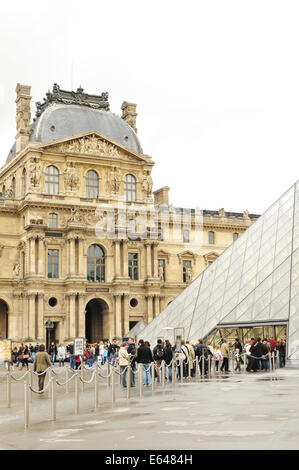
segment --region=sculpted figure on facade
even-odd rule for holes
[[[15,277],[19,277],[20,273],[20,265],[18,261],[16,260],[13,266],[13,276]]]
[[[79,189],[79,178],[77,175],[77,171],[73,162],[67,162],[67,166],[63,172],[65,188],[70,191],[73,191]]]
[[[158,269],[158,274],[159,280],[163,282],[164,280],[164,270],[162,265],[160,263]]]
[[[119,192],[119,190],[121,182],[121,174],[119,170],[115,167],[114,167],[110,174],[110,177],[109,182],[112,193],[114,193],[114,194]]]
[[[78,223],[79,222],[83,222],[83,219],[81,215],[80,210],[74,207],[71,210],[71,216],[69,220],[69,222],[74,222]]]
[[[74,140],[69,141],[65,143],[55,146],[55,150],[56,149],[61,152],[73,152],[87,154],[106,155],[115,157],[119,157],[119,152],[116,146],[105,141],[99,138],[95,135],[90,135],[92,136],[87,136]]]
[[[146,196],[146,197],[150,198],[152,194],[153,182],[151,175],[149,170],[145,170],[143,175],[141,185],[142,183],[142,188]]]
[[[41,172],[41,167],[37,160],[37,158],[32,158],[30,162],[29,168],[30,180],[31,189],[38,188],[40,184]]]
[[[188,267],[186,271],[186,279],[187,281],[191,281],[192,279],[192,268],[190,267]]]
[[[243,213],[243,218],[245,219],[249,219],[249,214],[248,210],[245,210]]]

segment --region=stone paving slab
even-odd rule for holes
[[[199,449],[299,449],[299,370],[282,369],[273,374],[259,372],[255,374],[225,375],[220,374],[212,378],[190,383],[176,384],[175,389],[170,384],[163,389],[158,387],[153,396],[150,388],[144,390],[144,397],[140,400],[137,388],[132,390],[134,395],[130,400],[126,400],[126,393],[118,385],[116,394],[117,398],[115,406],[111,405],[111,390],[104,384],[100,385],[100,408],[93,412],[93,388],[87,385],[85,392],[80,394],[80,415],[74,416],[74,395],[72,391],[67,396],[61,392],[57,392],[57,421],[52,424],[50,402],[46,395],[33,398],[30,411],[30,428],[24,432],[24,426],[21,385],[15,396],[15,402],[10,410],[5,407],[4,394],[0,395],[0,449],[110,449],[115,450],[146,449],[151,450],[176,449],[180,450]]]

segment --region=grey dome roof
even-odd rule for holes
[[[109,111],[101,109],[95,109],[77,104],[63,104],[53,103],[45,109],[39,117],[37,117],[31,126],[30,135],[30,142],[35,142],[48,143],[60,139],[66,138],[91,131],[97,131],[107,137],[138,153],[143,153],[138,137],[130,125],[118,116]],[[15,154],[15,143],[7,157],[7,161],[11,160]]]

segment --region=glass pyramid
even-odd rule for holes
[[[280,322],[287,324],[287,358],[299,359],[299,180],[234,242],[147,326],[139,337],[150,341],[154,346],[158,337],[163,337],[163,332],[168,329],[183,328],[185,339],[196,341],[201,337],[207,337],[215,328],[235,325],[276,324]]]

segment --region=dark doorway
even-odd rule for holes
[[[130,321],[129,324],[129,330],[130,330],[139,322],[135,321]]]
[[[86,307],[85,326],[85,331],[86,341],[90,343],[94,343],[103,340],[109,339],[109,329],[108,306],[104,300],[100,299],[93,299],[88,302]]]
[[[57,339],[57,328],[58,322],[54,322],[54,328],[46,329],[46,346],[48,352],[48,350],[50,345],[53,341],[57,346],[57,343],[59,343],[59,339]]]
[[[0,338],[3,339],[7,339],[8,337],[8,307],[6,303],[6,302],[1,299],[0,300]]]

